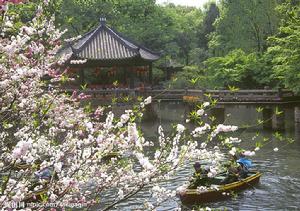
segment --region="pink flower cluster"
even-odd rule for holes
[[[22,0],[0,0],[0,11],[7,11],[8,9],[8,4],[10,3],[14,4],[18,4],[26,1]]]

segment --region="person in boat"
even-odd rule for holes
[[[239,165],[239,177],[242,178],[246,178],[248,176],[249,170],[252,166],[252,161],[250,159],[246,158],[245,154],[242,152],[240,155],[240,157],[237,161],[237,162]]]
[[[190,181],[190,184],[188,188],[193,189],[195,189],[200,186],[208,186],[210,185],[210,181],[207,174],[208,174],[208,171],[201,166],[200,162],[195,162],[194,167],[195,172],[194,173]]]
[[[245,154],[243,152],[242,154],[241,152],[240,157],[237,161],[237,163],[242,164],[246,171],[250,171],[249,170],[252,166],[252,161],[250,159],[246,158]]]
[[[235,155],[231,156],[230,162],[225,166],[227,169],[227,174],[225,179],[223,180],[222,180],[221,184],[226,184],[238,181],[239,179],[243,179],[247,177],[249,172],[249,168],[251,168],[252,164],[251,160],[247,159],[243,153],[241,153],[240,156],[239,160]]]
[[[229,160],[228,162],[224,164],[224,166],[227,170],[226,171],[226,177],[221,182],[221,184],[226,184],[231,183],[237,181],[239,177],[239,173],[240,167],[238,163],[237,162],[237,156],[235,155],[231,155]]]
[[[47,167],[43,169],[34,173],[36,179],[49,180],[51,179],[51,172],[49,168]]]
[[[42,180],[47,181],[49,182],[52,178],[56,180],[58,180],[58,175],[56,171],[55,172],[53,168],[46,167],[40,170],[35,172],[34,175],[36,180]]]

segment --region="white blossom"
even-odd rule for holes
[[[226,138],[224,142],[225,144],[240,143],[241,141],[242,140],[238,138],[228,137],[230,138]]]
[[[211,129],[210,125],[206,123],[204,126],[195,128],[192,132],[192,135],[195,137],[199,137],[203,134],[204,134],[209,130]]]
[[[208,107],[210,104],[209,102],[204,102],[203,105],[204,108]]]
[[[121,123],[124,124],[128,122],[130,118],[130,115],[126,113],[127,114],[122,114],[120,118]]]
[[[234,155],[235,155],[237,150],[236,150],[235,146],[234,148],[233,146],[229,152],[229,154]]]
[[[203,115],[205,111],[202,109],[198,109],[200,110],[196,110],[198,111],[196,112],[198,116],[202,116]]]
[[[70,64],[83,64],[87,62],[87,60],[85,59],[81,59],[83,60],[72,60],[71,59]]]
[[[255,151],[245,151],[242,153],[246,156],[254,156],[255,155]]]
[[[121,189],[120,188],[117,194],[118,195],[118,199],[123,199],[124,197],[124,191]]]
[[[181,124],[177,124],[177,132],[182,133],[184,132],[185,128],[186,127]]]
[[[59,162],[54,164],[54,168],[56,172],[61,172],[62,166],[62,162]]]
[[[151,103],[152,101],[152,97],[150,96],[148,97],[144,100],[144,104],[147,105]]]

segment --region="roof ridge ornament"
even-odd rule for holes
[[[100,20],[100,24],[102,25],[106,25],[106,18],[102,16],[98,19]]]

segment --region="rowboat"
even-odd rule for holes
[[[214,202],[227,199],[231,197],[232,193],[247,189],[247,188],[251,188],[258,183],[260,178],[262,174],[259,172],[250,172],[248,177],[235,182],[223,185],[215,185],[212,187],[202,190],[198,188],[199,189],[187,189],[178,191],[177,194],[180,198],[181,202],[184,204],[200,204]]]

